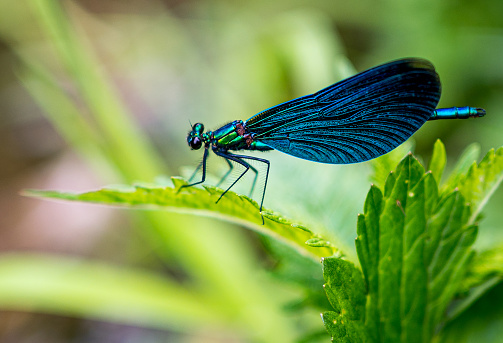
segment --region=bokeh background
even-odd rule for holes
[[[0,342],[292,342],[313,333],[307,341],[327,341],[316,307],[294,312],[288,305],[305,296],[305,288],[273,273],[286,264],[277,253],[283,249],[241,228],[220,221],[170,213],[132,212],[89,205],[48,202],[20,196],[22,189],[33,188],[84,191],[109,185],[159,181],[175,175],[188,176],[203,156],[187,148],[186,137],[191,122],[202,122],[211,130],[235,119],[245,119],[275,104],[316,91],[354,73],[397,58],[415,56],[432,60],[442,80],[441,107],[470,105],[487,109],[485,119],[428,122],[403,149],[412,149],[427,163],[435,139],[439,138],[446,144],[450,168],[467,146],[484,154],[491,148],[503,145],[503,6],[502,0],[382,1],[297,0],[259,1],[150,0],[108,1],[5,0],[0,3],[0,269]],[[272,165],[265,206],[304,223],[337,244],[354,260],[355,223],[369,185],[370,165],[327,166],[295,159],[275,151],[266,154]],[[486,210],[477,245],[481,251],[503,241],[501,204],[503,193],[499,190]],[[159,279],[169,285],[172,299],[157,296],[164,293],[144,280]],[[210,157],[210,173],[218,175],[225,171],[226,163]],[[321,287],[318,265],[305,267],[315,274],[300,277]],[[186,312],[155,307],[179,298]],[[249,179],[240,183],[235,191],[246,193],[251,185]],[[4,278],[19,270],[14,282]],[[134,304],[154,303],[146,310]]]

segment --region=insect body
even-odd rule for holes
[[[410,58],[390,62],[365,71],[312,94],[288,101],[263,111],[245,121],[237,120],[223,126],[214,131],[204,131],[204,125],[200,123],[194,124],[186,139],[190,147],[195,150],[204,146],[203,159],[197,170],[202,167],[202,180],[185,186],[188,187],[205,182],[206,164],[209,147],[216,155],[225,158],[230,168],[220,183],[227,177],[232,167],[231,161],[243,166],[244,170],[238,177],[221,195],[217,202],[251,169],[255,174],[254,187],[258,171],[247,162],[253,160],[266,164],[267,169],[260,207],[261,212],[267,184],[270,164],[268,160],[252,156],[237,154],[230,151],[253,150],[263,151],[277,150],[293,156],[317,162],[335,164],[346,164],[366,161],[380,156],[392,150],[404,142],[428,120],[480,117],[486,114],[483,109],[471,107],[457,107],[436,109],[441,91],[439,78],[432,64],[424,59]]]

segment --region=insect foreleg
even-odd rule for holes
[[[186,185],[181,186],[179,190],[179,192],[182,188],[189,187],[203,183],[204,183],[206,176],[206,163],[208,155],[208,147],[205,147],[205,148],[202,161],[196,169],[195,171],[189,180],[189,182],[193,179],[195,175],[201,167],[202,165],[202,177],[201,181],[200,181]]]

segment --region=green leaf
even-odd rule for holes
[[[478,164],[472,164],[466,175],[459,182],[459,188],[464,197],[470,201],[472,205],[473,212],[469,221],[473,223],[487,202],[494,192],[499,186],[503,180],[503,147],[501,147],[496,151],[492,150],[488,152],[481,162]]]
[[[477,233],[477,227],[469,223],[471,209],[460,191],[455,190],[441,197],[438,190],[437,179],[432,171],[425,172],[422,166],[410,153],[387,178],[383,193],[375,186],[371,187],[364,205],[364,214],[359,215],[357,225],[358,235],[356,246],[368,290],[367,295],[365,325],[369,339],[375,342],[425,342],[430,341],[435,331],[445,320],[446,309],[453,299],[462,282],[473,254],[471,248]],[[445,160],[441,143],[437,143],[436,152],[433,157],[432,169],[441,174]],[[340,327],[332,325],[333,332],[340,334]]]
[[[343,313],[339,313],[331,311],[327,311],[322,314],[322,319],[325,326],[328,332],[332,337],[332,341],[336,342],[359,343],[364,343],[368,342],[367,336],[365,334],[365,325],[358,321],[353,321],[347,318]]]
[[[446,153],[444,144],[439,140],[437,140],[434,145],[433,152],[428,169],[433,175],[437,184],[440,185],[441,178],[446,164]]]
[[[351,262],[336,258],[322,258],[323,274],[325,281],[324,288],[328,299],[335,311],[327,311],[322,314],[323,321],[327,330],[334,340],[344,342],[366,342],[366,330],[364,325],[366,296],[365,295],[365,286],[361,271],[356,268]]]
[[[51,42],[59,62],[65,66],[78,90],[78,93],[93,119],[92,125],[98,129],[94,133],[110,150],[107,155],[128,179],[147,178],[153,178],[160,170],[164,170],[162,162],[152,146],[136,124],[131,120],[132,116],[120,100],[120,97],[112,82],[105,77],[105,73],[100,72],[101,66],[93,51],[86,46],[69,19],[62,4],[58,1],[37,0],[30,3],[34,10],[35,18],[39,21],[41,30]],[[68,115],[52,108],[53,116],[58,111],[58,121],[72,119]],[[36,65],[31,56],[25,56],[24,60],[30,65]],[[67,138],[71,130],[67,121],[64,132]],[[37,75],[31,75],[29,71],[25,75],[29,80],[32,76],[36,79]],[[57,125],[62,128],[61,122]],[[74,128],[77,123],[73,122]]]
[[[473,225],[467,225],[470,209],[465,200],[459,192],[453,191],[444,202],[440,204],[437,213],[431,218],[428,226],[429,240],[426,246],[425,257],[428,268],[428,321],[425,327],[430,332],[436,329],[444,318],[445,311],[457,292],[466,273],[468,263],[473,255],[472,247],[477,234],[477,227]]]
[[[503,283],[499,283],[496,287],[492,287],[471,306],[470,305],[469,311],[465,311],[447,324],[439,333],[439,338],[434,342],[451,343],[465,343],[482,342],[493,343],[501,342],[501,337],[503,337]]]
[[[277,239],[293,247],[300,253],[315,260],[325,256],[342,255],[336,248],[302,225],[294,223],[278,214],[264,209],[262,213],[266,224],[261,226],[262,220],[258,204],[248,197],[229,192],[216,205],[216,201],[224,190],[210,186],[204,186],[204,189],[194,187],[180,188],[188,183],[180,178],[171,178],[176,187],[162,187],[157,185],[125,186],[104,189],[83,193],[68,193],[53,191],[25,191],[26,195],[32,196],[111,205],[139,209],[151,209],[162,210],[199,215],[217,218],[241,225],[260,233]]]
[[[500,244],[499,246],[480,253],[475,256],[468,267],[468,271],[467,275],[463,281],[460,292],[466,292],[475,287],[495,277],[503,279],[503,246]]]
[[[0,307],[4,310],[22,310],[69,315],[160,328],[169,328],[177,330],[193,330],[195,325],[224,324],[228,317],[224,312],[215,311],[218,307],[213,306],[194,290],[185,285],[174,282],[169,279],[152,273],[109,265],[101,262],[91,262],[79,259],[65,258],[60,256],[4,254],[0,258]],[[214,312],[209,312],[207,308],[213,308]]]
[[[424,169],[410,153],[398,166],[396,170],[396,179],[388,197],[384,199],[384,207],[379,222],[380,231],[379,244],[379,256],[378,271],[379,275],[378,292],[378,303],[382,326],[382,337],[389,341],[399,341],[400,337],[408,328],[401,325],[404,308],[402,306],[407,299],[402,298],[408,293],[409,284],[402,279],[405,273],[404,256],[408,253],[408,243],[404,241],[410,233],[411,239],[418,234],[414,232],[404,232],[406,224],[409,230],[421,230],[421,226],[416,228],[409,225],[409,217],[416,218],[422,214],[411,212],[407,206],[407,199],[412,190],[421,179]],[[419,294],[417,298],[421,299],[422,286],[427,280],[412,285]],[[421,192],[415,191],[415,196],[419,197]],[[420,239],[416,244],[421,244],[423,239]],[[395,293],[400,289],[400,297]],[[415,337],[420,337],[416,331]]]
[[[389,174],[402,159],[404,155],[413,150],[414,145],[412,140],[409,140],[404,143],[395,149],[388,153],[375,159],[370,162],[373,172],[370,179],[372,183],[379,187],[383,187],[387,178]]]
[[[351,320],[363,320],[365,316],[365,287],[363,278],[360,270],[355,267],[351,262],[338,258],[331,257],[322,259],[323,274],[325,281],[324,289],[332,306],[337,312],[342,313]]]
[[[364,208],[365,214],[358,215],[357,228],[357,238],[355,242],[360,263],[367,283],[368,293],[368,297],[366,309],[366,324],[369,333],[375,342],[379,341],[379,327],[378,294],[377,296],[378,288],[379,236],[379,218],[381,214],[383,201],[382,200],[383,196],[379,188],[373,185],[370,190],[365,201]]]
[[[300,296],[289,302],[284,308],[291,311],[298,311],[308,308],[313,308],[317,311],[323,311],[330,309],[330,305],[323,289],[319,286],[323,284],[323,275],[320,269],[320,263],[311,259],[307,259],[297,253],[290,247],[275,240],[264,236],[261,240],[275,261],[274,266],[270,272],[272,277],[283,282],[303,288]],[[326,339],[326,332],[322,331],[324,334]]]
[[[476,254],[469,264],[467,274],[464,278],[458,291],[460,294],[460,299],[455,302],[449,309],[448,316],[449,320],[454,319],[484,295],[492,288],[499,284],[503,281],[503,247],[499,246],[490,250]]]
[[[479,158],[480,154],[480,145],[476,143],[473,143],[466,148],[461,155],[452,171],[449,176],[448,180],[443,188],[442,187],[443,192],[450,192],[458,186],[460,180],[468,170],[473,163]]]

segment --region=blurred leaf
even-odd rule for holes
[[[327,331],[325,330],[321,330],[323,331],[319,331],[313,332],[303,336],[302,338],[296,341],[296,343],[326,343],[328,339],[327,336]]]
[[[287,284],[297,286],[301,291],[300,297],[295,298],[285,306],[288,311],[299,311],[308,308],[315,309],[318,311],[324,311],[331,308],[321,285],[323,284],[323,274],[320,268],[320,262],[312,259],[307,259],[300,255],[291,247],[281,243],[271,237],[263,236],[262,240],[275,263],[271,270],[271,274],[274,278]]]
[[[448,321],[451,321],[467,310],[467,309],[482,297],[486,295],[492,288],[501,283],[503,277],[499,276],[495,276],[479,283],[469,291],[468,295],[454,301],[450,306],[448,310],[447,317]]]
[[[365,291],[365,284],[361,272],[351,262],[331,257],[333,258],[324,258],[322,261],[325,284],[324,286],[328,299],[335,311],[327,311],[322,314],[322,319],[328,332],[332,337],[332,341],[363,342],[367,342],[366,331],[364,320],[365,316],[365,304],[366,300]]]
[[[474,162],[479,158],[480,154],[480,144],[474,143],[468,146],[463,152],[454,167],[447,180],[442,188],[443,191],[449,191],[453,189],[458,185],[460,180]]]
[[[468,169],[469,162],[479,154],[479,147],[472,145],[467,149],[445,187],[446,190],[458,188],[471,209],[471,214],[467,220],[468,225],[475,222],[489,199],[503,180],[503,148],[489,151],[479,164],[472,162]],[[463,279],[459,291],[463,296],[450,307],[448,316],[450,320],[458,316],[494,286],[501,282],[502,276],[503,255],[500,249],[493,249],[477,255],[468,265],[468,273]]]
[[[503,247],[500,243],[500,245],[492,249],[480,253],[475,256],[468,267],[468,272],[461,286],[460,292],[468,291],[469,289],[495,277],[503,278]]]
[[[63,91],[54,78],[44,67],[21,51],[18,51],[18,56],[25,62],[24,67],[18,72],[18,76],[26,89],[37,102],[40,107],[44,110],[46,115],[57,130],[71,146],[87,157],[87,161],[93,165],[96,169],[104,173],[111,172],[105,168],[111,169],[117,166],[110,163],[109,157],[106,153],[106,149],[103,139],[84,117],[78,108],[76,103]],[[120,174],[116,169],[113,178],[118,178]]]
[[[501,342],[501,337],[503,337],[503,283],[499,283],[497,286],[490,289],[479,298],[468,310],[463,312],[453,320],[448,323],[440,332],[438,339],[434,342],[449,343],[466,343],[471,342],[497,343]]]
[[[106,59],[101,60],[95,55],[96,48],[88,41],[92,37],[84,26],[92,21],[76,3],[50,0],[37,0],[28,4],[33,10],[31,14],[41,26],[40,35],[45,48],[51,55],[51,61],[39,62],[39,56],[31,54],[31,49],[16,49],[23,62],[20,75],[30,91],[48,113],[48,117],[64,138],[87,157],[88,163],[102,168],[98,170],[114,171],[113,179],[120,182],[124,180],[152,179],[166,169],[160,157],[123,102],[105,66]],[[247,265],[241,265],[239,281],[232,267],[250,257],[250,252],[243,249],[230,253],[230,249],[220,249],[215,253],[215,243],[231,247],[236,242],[235,238],[224,234],[226,227],[217,227],[212,230],[200,231],[197,235],[163,213],[150,211],[135,213],[133,225],[149,245],[142,248],[149,251],[153,248],[167,265],[177,264],[192,278],[206,285],[220,300],[225,299],[229,306],[237,308],[263,303],[271,303],[268,294],[261,291],[263,286],[247,273]],[[243,315],[241,323],[252,332],[257,332],[256,327],[263,327],[268,321],[267,317],[253,318]],[[284,335],[286,323],[279,315],[274,314],[276,321],[274,329],[275,334]],[[156,19],[165,18],[164,24],[177,22],[174,18],[170,18],[166,8],[162,6],[162,11]],[[183,39],[183,32],[175,28],[177,40]],[[268,328],[260,331],[258,335],[271,336]],[[55,63],[57,72],[48,67]],[[255,293],[255,299],[248,298],[251,292]],[[183,246],[178,242],[192,242]],[[238,288],[243,282],[247,286]],[[229,289],[237,290],[229,293]]]
[[[228,317],[213,306],[212,311],[208,311],[209,305],[206,299],[186,285],[177,283],[167,278],[148,272],[117,267],[100,262],[92,262],[58,256],[6,254],[0,257],[0,308],[5,309],[35,311],[60,314],[154,327],[193,331],[195,325],[213,325],[224,324]]]
[[[106,145],[109,158],[114,161],[126,179],[131,180],[143,178],[152,179],[158,174],[163,165],[146,138],[131,119],[131,115],[121,101],[116,90],[101,69],[100,64],[90,48],[84,44],[84,40],[77,32],[65,13],[62,2],[51,0],[37,0],[32,3],[35,16],[41,22],[44,32],[55,48],[59,58],[70,74],[78,91],[94,120],[96,133]],[[30,56],[24,56],[24,60],[30,65],[36,64]],[[70,119],[64,114],[60,114],[57,120]],[[36,77],[27,71],[25,75],[29,78]],[[58,107],[54,107],[50,111],[58,111]],[[58,125],[62,129],[62,122]],[[71,124],[67,123],[66,128]]]
[[[261,226],[262,220],[258,204],[248,197],[229,192],[216,205],[216,201],[224,190],[210,186],[206,186],[202,189],[194,187],[184,188],[179,188],[188,183],[181,178],[172,178],[176,188],[149,185],[102,189],[97,191],[84,193],[66,193],[54,191],[26,191],[25,194],[31,196],[122,206],[131,208],[164,210],[183,213],[188,213],[217,218],[237,224],[272,237],[292,246],[301,254],[317,260],[321,257],[342,254],[328,242],[324,242],[321,238],[302,225],[294,223],[278,214],[265,210],[261,211],[266,224]],[[305,244],[309,241],[317,244]]]
[[[492,150],[488,152],[481,162],[477,165],[476,163],[472,164],[465,177],[461,178],[458,186],[464,197],[470,201],[472,206],[473,212],[469,222],[473,223],[482,210],[488,200],[499,186],[503,180],[503,147],[501,147],[496,151]]]
[[[373,172],[370,178],[371,182],[381,188],[383,188],[389,174],[401,160],[406,153],[412,151],[414,147],[413,140],[408,140],[401,145],[390,152],[373,160],[370,161],[371,167],[372,165]]]
[[[460,298],[449,308],[448,317],[450,321],[455,318],[477,301],[483,296],[492,288],[503,281],[503,247],[499,246],[495,248],[476,254],[468,266],[468,270],[467,274],[463,280],[459,290]]]
[[[437,140],[434,145],[433,151],[429,165],[427,170],[431,171],[436,181],[437,185],[440,185],[442,176],[446,163],[446,153],[444,144],[439,140]]]

